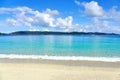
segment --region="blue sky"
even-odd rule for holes
[[[120,1],[118,0],[75,0],[63,0],[65,1],[59,0],[1,0],[0,3],[0,32],[5,32],[24,31],[58,31],[69,32],[73,31],[84,32],[99,32],[116,33],[120,33]]]

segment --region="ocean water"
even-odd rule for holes
[[[120,36],[110,35],[21,35],[17,36],[0,36],[0,57],[6,57],[17,58],[15,57],[22,58],[38,58],[51,59],[55,59],[78,60],[98,60],[105,61],[103,60],[110,61],[120,61]]]

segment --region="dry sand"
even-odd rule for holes
[[[24,60],[12,59],[14,60],[8,59],[0,59],[0,80],[120,80],[120,65],[119,61],[118,63],[101,62],[89,61],[61,61],[43,60]]]

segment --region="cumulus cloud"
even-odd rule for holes
[[[29,30],[32,31],[40,31],[42,27],[42,30],[48,31],[53,30],[70,32],[69,31],[89,32],[108,32],[110,31],[120,33],[120,27],[114,25],[115,23],[120,21],[120,10],[119,12],[115,6],[107,11],[103,9],[103,7],[98,4],[99,3],[95,1],[85,2],[80,2],[76,0],[75,1],[75,3],[79,6],[84,8],[83,13],[79,13],[80,15],[82,14],[87,15],[83,17],[87,20],[88,20],[88,16],[90,21],[91,19],[91,23],[87,23],[87,21],[86,21],[85,25],[84,23],[78,24],[73,23],[73,17],[69,15],[69,16],[64,17],[60,17],[60,12],[56,10],[52,10],[48,8],[46,10],[42,11],[35,10],[28,7],[24,7],[6,8],[0,8],[0,14],[6,14],[10,16],[5,18],[7,19],[5,19],[7,23],[8,24],[12,26],[18,27],[23,26],[29,27]],[[114,22],[114,24],[111,24],[111,21]]]
[[[86,15],[83,17],[87,18],[85,17],[89,17],[90,21],[91,19],[91,24],[87,25],[88,24],[84,25],[84,29],[83,27],[80,27],[80,31],[87,31],[102,32],[111,32],[109,31],[113,32],[117,31],[115,32],[120,33],[120,27],[116,26],[115,25],[119,23],[120,19],[120,11],[117,10],[117,6],[113,6],[111,9],[107,10],[106,10],[101,6],[100,6],[98,2],[94,1],[86,2],[80,2],[76,0],[75,1],[76,5],[77,5],[84,8],[85,9],[81,12],[84,12],[79,14],[81,15],[82,14]]]
[[[79,6],[83,6],[85,10],[84,9],[84,14],[87,16],[97,17],[102,16],[104,15],[104,11],[102,7],[102,6],[99,5],[98,2],[94,1],[86,2],[80,2],[76,0],[74,2]]]
[[[57,18],[56,25],[57,26],[61,27],[62,28],[68,28],[72,27],[72,24],[73,20],[72,16],[69,16],[64,19],[62,18]]]
[[[78,4],[84,7],[84,12],[83,10],[84,14],[84,15],[89,16],[95,18],[93,17],[97,17],[105,19],[110,19],[116,21],[120,21],[120,11],[117,11],[117,6],[113,6],[112,8],[107,11],[103,9],[103,7],[98,4],[99,3],[95,1],[85,2],[80,2],[76,0],[75,1],[75,2],[78,6]]]
[[[64,18],[58,17],[54,17],[60,13],[56,10],[52,10],[48,8],[44,11],[43,12],[37,11],[39,10],[34,10],[30,8],[26,7],[17,7],[15,8],[0,8],[1,15],[2,13],[6,14],[4,13],[8,13],[13,16],[9,16],[11,17],[6,19],[7,23],[13,26],[22,26],[20,25],[30,27],[30,30],[36,30],[31,27],[50,27],[54,28],[54,27],[58,28],[56,27],[63,28],[68,28],[72,27],[73,23],[72,24],[73,20],[72,16],[69,16]]]
[[[16,17],[13,18],[15,18],[14,22],[12,17],[11,20],[13,21],[9,21],[9,25],[10,23],[13,24],[15,23],[15,19],[16,21],[17,22],[24,25],[29,27],[36,26],[53,26],[54,17],[51,16],[57,12],[55,11],[51,12],[53,11],[49,9],[49,13],[43,12],[36,11],[31,9],[32,8],[24,7],[18,7],[16,8],[11,8],[11,9],[9,7],[9,10],[7,10],[4,8],[4,13],[5,11],[8,12],[9,11],[10,13],[10,9],[11,11],[12,15]],[[48,8],[47,11],[48,12]]]
[[[93,16],[97,17],[102,16],[104,15],[104,11],[102,7],[96,2],[94,1],[90,1],[92,2],[87,2],[83,3],[83,5],[85,8],[85,14],[88,16]]]

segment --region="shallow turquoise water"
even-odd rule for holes
[[[77,56],[94,57],[120,57],[120,36],[104,35],[105,36],[89,35],[26,35],[22,36],[23,35],[19,36],[0,36],[0,54],[8,54],[25,55],[40,55],[57,56]]]

